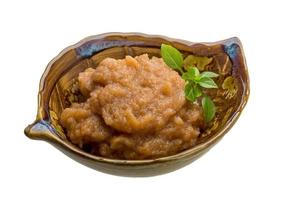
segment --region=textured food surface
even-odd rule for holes
[[[150,59],[147,54],[135,57],[128,56],[124,59],[105,58],[95,69],[89,68],[79,74],[78,78],[80,91],[85,97],[87,101],[80,103],[74,103],[68,108],[64,109],[61,115],[61,124],[66,130],[68,138],[75,144],[89,152],[100,156],[119,159],[145,159],[156,158],[175,154],[191,147],[195,144],[200,132],[200,128],[203,123],[202,110],[198,105],[185,101],[184,88],[185,83],[178,73],[167,66],[161,58],[153,57]]]

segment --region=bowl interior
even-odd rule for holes
[[[217,90],[207,90],[208,95],[213,99],[217,109],[217,113],[213,121],[209,124],[207,128],[201,135],[198,141],[198,144],[204,143],[219,134],[229,126],[234,118],[242,109],[247,100],[249,90],[248,85],[248,76],[242,49],[239,42],[236,38],[214,43],[193,44],[188,42],[155,37],[133,36],[109,36],[98,38],[87,39],[74,46],[70,47],[64,51],[50,63],[50,66],[45,73],[41,83],[42,91],[40,94],[40,105],[46,113],[46,117],[51,123],[56,132],[61,139],[69,143],[59,122],[59,117],[63,109],[69,106],[73,102],[80,102],[84,100],[79,91],[77,77],[79,73],[89,67],[95,68],[104,58],[110,57],[118,59],[124,58],[127,55],[135,56],[148,53],[150,57],[155,56],[160,57],[160,47],[161,43],[166,43],[176,47],[186,56],[191,55],[198,57],[197,66],[203,70],[216,71],[220,76],[215,80],[219,87]],[[204,62],[203,59],[208,60],[206,65],[200,65],[199,63]],[[126,43],[117,43],[113,41],[122,41]]]

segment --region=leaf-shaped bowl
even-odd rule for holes
[[[108,33],[85,38],[76,44],[66,48],[49,63],[41,79],[38,97],[38,108],[37,117],[34,123],[26,127],[25,133],[29,138],[44,140],[49,142],[71,158],[89,167],[111,174],[127,176],[148,176],[157,175],[173,171],[190,163],[205,153],[223,137],[235,123],[246,104],[249,96],[249,77],[241,43],[238,38],[234,38],[212,43],[196,43],[155,35],[149,35],[138,33]],[[193,55],[192,63],[202,70],[211,70],[220,74],[217,84],[220,88],[209,93],[216,105],[217,109],[217,113],[215,118],[205,131],[201,134],[197,144],[192,148],[172,156],[146,160],[122,160],[110,159],[93,155],[86,152],[71,143],[67,138],[58,120],[62,110],[73,102],[79,101],[81,96],[78,90],[77,79],[78,73],[89,67],[96,67],[100,61],[107,57],[119,58],[123,58],[127,55],[135,56],[145,53],[160,57],[160,46],[162,43],[169,44],[180,50],[185,56],[189,55]]]

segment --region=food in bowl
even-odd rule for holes
[[[168,59],[177,55],[165,55],[163,50],[167,51],[171,50],[170,54],[175,50],[171,46],[165,45],[162,48],[162,54],[163,58],[153,57],[149,58],[148,54],[144,54],[135,57],[127,56],[123,59],[105,58],[99,65],[94,68],[89,68],[78,74],[78,80],[80,92],[84,97],[84,101],[79,103],[73,103],[61,113],[60,122],[65,129],[68,137],[72,143],[89,152],[96,155],[109,158],[133,160],[138,160],[156,158],[172,155],[190,148],[195,145],[198,138],[203,129],[205,123],[204,119],[202,106],[196,101],[189,101],[186,91],[187,85],[190,84],[185,77],[199,72],[196,68],[192,67],[181,77],[180,72],[183,73],[183,69],[178,67],[182,62],[170,63]],[[174,64],[179,64],[175,69],[180,69],[177,71],[174,70]],[[212,77],[216,77],[216,74],[212,72]]]

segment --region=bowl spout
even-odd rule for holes
[[[47,139],[51,139],[55,137],[54,134],[53,129],[49,123],[44,120],[36,120],[35,122],[29,125],[25,128],[24,132],[26,136],[32,139],[43,140]]]

